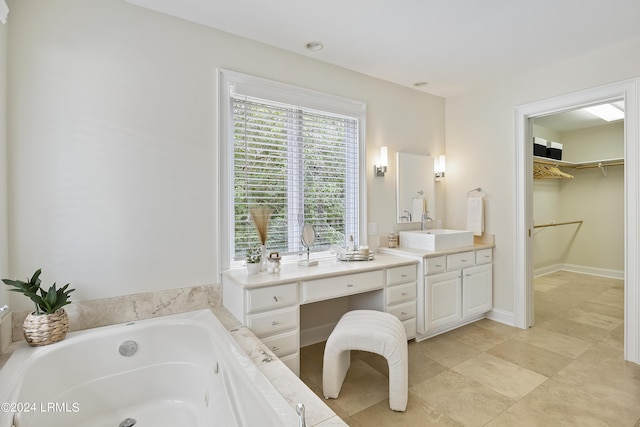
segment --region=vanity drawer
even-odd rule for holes
[[[446,256],[437,256],[439,257],[426,258],[424,264],[424,270],[425,268],[424,274],[427,275],[439,273],[446,271]]]
[[[392,314],[396,316],[399,320],[404,321],[416,317],[416,302],[411,302],[392,307],[387,309],[387,312]]]
[[[287,284],[255,289],[247,291],[247,311],[249,313],[263,310],[276,308],[294,304],[298,302],[297,283],[290,283],[292,284]]]
[[[276,356],[280,357],[288,355],[297,352],[298,348],[298,335],[297,330],[275,335],[261,340]]]
[[[484,249],[476,251],[475,259],[475,263],[478,265],[490,263],[492,262],[492,250],[493,249],[489,248],[488,249]]]
[[[387,286],[391,286],[399,284],[405,283],[416,280],[416,265],[411,265],[409,266],[397,267],[389,268],[387,271]]]
[[[448,271],[459,269],[475,265],[475,255],[474,251],[470,251],[466,252],[458,253],[447,255],[446,265]]]
[[[302,287],[302,303],[322,300],[369,291],[370,290],[380,289],[384,287],[384,278],[382,270],[374,271],[346,275],[308,281],[303,282]]]
[[[416,296],[416,284],[417,283],[413,282],[402,285],[390,287],[386,288],[387,296],[387,305],[395,304],[406,301],[415,300]]]
[[[247,318],[247,326],[256,336],[261,337],[284,331],[288,329],[297,328],[298,320],[298,306],[263,313],[248,315]]]

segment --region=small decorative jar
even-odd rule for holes
[[[267,267],[267,272],[270,273],[276,274],[280,273],[281,269],[280,268],[280,262],[281,258],[278,252],[272,252],[267,259],[268,262]]]

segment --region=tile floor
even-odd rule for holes
[[[338,399],[326,400],[327,404],[351,426],[520,426],[640,426],[640,366],[623,360],[623,281],[561,271],[535,279],[535,326],[525,331],[485,319],[419,343],[409,342],[409,400],[406,413],[392,412],[388,406],[388,371],[385,359],[370,353],[352,351],[352,364]],[[301,349],[301,379],[321,398],[323,342]]]

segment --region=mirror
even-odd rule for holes
[[[423,212],[429,217],[433,218],[435,214],[435,208],[434,161],[432,156],[398,152],[396,155],[396,184],[397,214],[397,222],[402,223],[421,222]]]
[[[314,244],[315,240],[315,231],[312,225],[308,224],[304,224],[302,231],[301,238],[302,245],[306,247],[307,249]]]
[[[312,225],[305,223],[302,230],[301,237],[301,241],[302,245],[306,248],[307,255],[306,260],[302,260],[298,261],[298,265],[305,266],[310,266],[317,265],[318,261],[317,260],[311,261],[310,258],[310,247],[314,244],[316,236],[314,227]]]

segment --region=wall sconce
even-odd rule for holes
[[[387,146],[381,146],[380,151],[380,165],[378,165],[378,166],[374,164],[374,170],[375,176],[384,177],[386,172],[387,172],[388,160],[388,151]]]
[[[446,159],[445,155],[440,155],[439,158],[434,158],[434,163],[435,181],[441,181],[445,176],[445,165]]]

